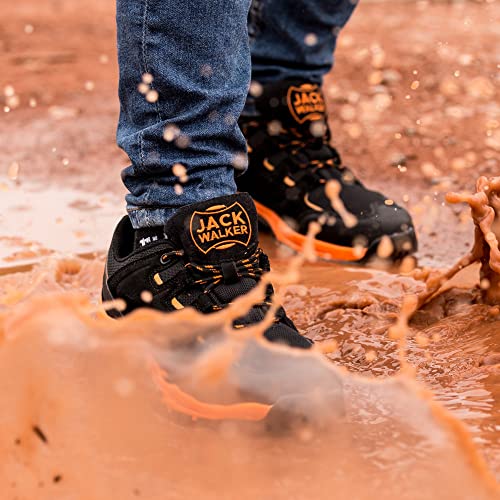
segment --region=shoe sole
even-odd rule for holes
[[[298,252],[302,251],[307,240],[307,237],[295,231],[275,212],[254,200],[259,217],[272,232],[277,240]],[[327,260],[355,262],[365,262],[375,255],[381,238],[373,241],[369,248],[357,248],[338,245],[318,240],[313,240],[313,249],[318,256]],[[394,260],[397,260],[416,251],[417,247],[417,243],[415,233],[413,227],[407,230],[402,232],[389,235],[393,244],[394,251],[390,258]]]

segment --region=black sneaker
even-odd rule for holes
[[[399,258],[415,251],[417,244],[413,223],[408,212],[381,194],[367,189],[342,163],[338,152],[329,145],[330,135],[326,122],[325,105],[319,85],[292,80],[264,86],[262,94],[254,100],[258,117],[241,117],[240,125],[247,139],[249,155],[249,167],[246,173],[237,179],[239,190],[248,192],[254,199],[260,218],[272,231],[279,241],[297,250],[301,250],[310,221],[319,221],[322,225],[322,231],[317,235],[316,252],[320,257],[353,261],[361,260],[373,254],[384,236],[390,237],[392,245],[384,257]]]
[[[268,258],[258,246],[258,229],[256,209],[250,196],[245,193],[222,197],[183,207],[168,221],[163,230],[157,228],[155,237],[138,239],[127,215],[120,221],[113,236],[106,264],[102,294],[103,300],[123,299],[127,307],[123,310],[112,309],[107,312],[112,317],[119,317],[141,307],[148,307],[167,312],[192,307],[203,313],[212,313],[225,307],[237,297],[247,293],[256,286],[261,276],[270,270]],[[309,348],[313,342],[300,334],[281,306],[277,311],[274,324],[266,330],[265,337],[272,342],[281,342],[293,347]],[[243,317],[234,321],[234,328],[241,328],[261,321],[269,308],[274,289],[269,284],[266,300],[256,305]]]

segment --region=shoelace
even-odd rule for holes
[[[199,304],[205,309],[212,311],[220,310],[227,305],[223,303],[212,293],[218,285],[227,284],[236,284],[244,278],[250,278],[258,281],[263,274],[269,270],[268,259],[259,247],[250,257],[241,260],[225,262],[218,264],[195,264],[190,262],[183,265],[170,266],[153,277],[158,285],[168,281],[171,286],[174,282],[178,285],[177,295],[184,289],[194,285],[206,286],[202,294],[203,298]],[[271,304],[270,300],[274,292],[271,286],[269,286],[264,300],[253,307],[261,310],[265,313]],[[161,255],[161,262],[166,266],[172,257],[176,258],[184,256],[184,250],[174,250]],[[246,326],[245,321],[234,321],[234,328],[240,328]],[[282,315],[280,309],[276,316],[276,322],[280,321]],[[182,305],[174,298],[175,303],[177,308]],[[176,266],[178,271],[171,272]]]
[[[322,137],[309,136],[305,136],[295,129],[282,129],[279,135],[273,136],[277,141],[281,149],[287,149],[293,155],[298,155],[303,154],[307,160],[321,149],[327,160],[318,162],[323,164],[332,166],[342,169],[342,163],[341,156],[335,148],[329,145],[329,133]]]
[[[299,182],[304,182],[312,189],[318,182],[323,183],[331,179],[338,179],[340,174],[343,181],[351,184],[360,182],[348,168],[343,165],[339,152],[329,144],[330,136],[329,131],[322,137],[307,136],[293,128],[287,129],[281,128],[280,134],[270,136],[284,154],[284,164],[290,174],[288,179],[290,187]],[[257,122],[250,122],[244,125],[248,130],[252,128],[258,129],[263,126]],[[295,167],[290,172],[290,166]]]
[[[226,284],[235,283],[245,277],[248,277],[257,280],[263,275],[264,271],[260,264],[262,251],[259,247],[250,257],[242,260],[226,262],[220,264],[206,265],[199,265],[192,263],[187,263],[185,267],[190,270],[194,280],[194,284],[207,285],[210,289],[224,281]]]
[[[250,257],[237,261],[228,262],[217,265],[199,265],[192,263],[186,264],[186,268],[190,270],[192,276],[196,278],[194,283],[200,285],[208,285],[203,293],[208,294],[218,286],[223,283],[227,284],[236,283],[246,277],[258,281],[266,270],[262,267],[261,262],[263,255],[262,249],[258,248]],[[271,298],[274,292],[271,286],[269,286],[264,300],[255,304],[252,309],[256,309],[261,311],[265,315],[271,305]],[[250,323],[244,319],[250,314],[250,310],[243,318],[233,320],[233,327],[237,329],[245,328]],[[278,323],[282,320],[284,313],[284,309],[278,308],[274,322]],[[212,309],[217,310],[222,308],[222,306],[216,306]]]

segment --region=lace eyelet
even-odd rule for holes
[[[161,264],[165,265],[167,262],[169,255],[165,253],[166,254],[163,254],[160,258],[160,260]]]

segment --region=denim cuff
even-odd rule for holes
[[[158,226],[163,226],[169,218],[173,216],[178,208],[175,207],[164,207],[155,209],[141,208],[128,208],[128,214],[134,229]]]

